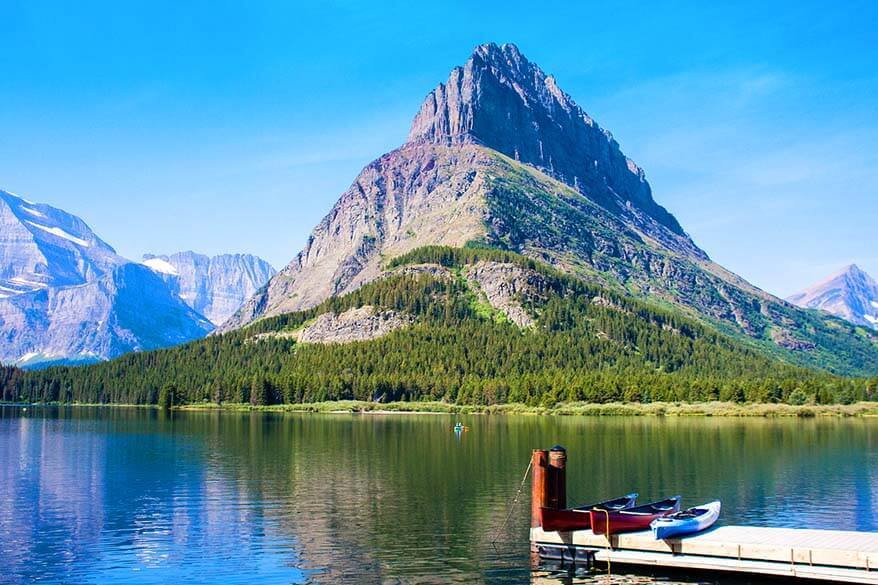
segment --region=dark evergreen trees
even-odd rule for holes
[[[158,395],[157,403],[160,408],[168,409],[174,406],[176,402],[176,397],[177,391],[176,386],[172,383],[166,383],[161,388]]]
[[[426,273],[402,273],[375,281],[343,297],[333,298],[310,310],[261,320],[244,329],[168,349],[127,355],[109,362],[83,367],[59,367],[24,373],[12,368],[0,368],[0,388],[4,400],[100,402],[161,405],[223,400],[254,405],[345,399],[393,401],[426,399],[479,404],[511,402],[552,405],[560,401],[652,401],[849,402],[873,397],[878,391],[878,380],[854,380],[795,367],[754,351],[741,342],[682,315],[561,274],[529,259],[508,252],[482,248],[457,249],[433,247],[419,250],[391,262],[391,266],[432,262],[450,268],[453,278],[442,278]],[[523,330],[485,309],[460,273],[461,266],[481,260],[509,262],[540,272],[547,286],[540,301],[525,301],[537,325]],[[417,316],[415,324],[375,340],[340,344],[297,344],[289,334],[323,312],[342,312],[365,304]]]

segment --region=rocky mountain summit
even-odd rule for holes
[[[878,329],[878,283],[855,264],[851,264],[836,273],[798,293],[787,297],[788,301],[802,307],[822,310],[856,324]]]
[[[265,317],[312,308],[326,299],[353,291],[384,274],[387,261],[423,246],[484,246],[517,252],[588,281],[652,301],[696,317],[771,354],[801,364],[843,372],[858,372],[863,359],[878,360],[878,336],[863,336],[831,317],[805,312],[757,288],[712,261],[685,232],[675,218],[654,199],[643,170],[623,154],[618,143],[560,89],[555,79],[527,60],[515,46],[488,44],[477,47],[468,61],[428,94],[413,121],[406,144],[368,164],[312,233],[304,249],[221,327],[226,332]]]
[[[619,145],[609,132],[599,127],[557,84],[556,80],[524,57],[514,44],[478,46],[465,66],[454,68],[446,82],[442,83],[427,96],[413,122],[408,137],[410,143],[424,143],[448,145],[473,143],[488,147],[517,161],[528,164],[588,195],[593,200],[615,213],[637,218],[629,207],[646,214],[677,235],[684,235],[681,226],[674,217],[654,201],[643,171],[621,152]]]
[[[267,262],[252,254],[224,254],[211,257],[190,251],[166,255],[143,255],[143,264],[150,267],[169,287],[171,291],[197,312],[206,317],[215,325],[221,325],[249,298],[275,274],[276,270]]]
[[[0,191],[0,343],[0,362],[27,366],[40,364],[92,361],[114,357],[130,351],[166,347],[201,337],[213,328],[209,322],[178,299],[149,268],[128,261],[102,240],[80,218],[48,205],[33,203],[5,191]]]

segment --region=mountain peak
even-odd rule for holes
[[[555,78],[527,59],[515,45],[487,43],[477,47],[464,65],[453,69],[446,82],[439,84],[425,99],[411,126],[408,142],[450,145],[473,143],[495,150],[519,162],[531,165],[574,188],[611,211],[618,212],[633,207],[679,235],[685,234],[676,219],[653,199],[650,187],[641,168],[624,155],[612,135],[604,130],[561,89]]]
[[[857,265],[853,263],[847,266],[843,269],[843,273],[856,276],[861,276],[867,274]]]
[[[509,43],[505,43],[501,45],[491,42],[479,45],[475,48],[471,57],[479,57],[485,60],[494,62],[498,64],[503,63],[508,65],[513,64],[527,63],[527,60],[515,44]]]
[[[820,309],[859,325],[870,326],[878,329],[878,285],[872,277],[855,264],[850,264],[835,273],[806,289],[787,298],[788,301],[802,307]]]
[[[201,337],[213,328],[208,322],[171,293],[154,273],[121,257],[80,218],[63,210],[0,190],[0,340],[0,362],[34,367],[39,364],[90,361],[112,357],[128,351],[164,347]]]

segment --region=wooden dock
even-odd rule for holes
[[[610,537],[594,534],[589,530],[570,532],[548,532],[539,527],[539,507],[565,507],[566,452],[557,447],[551,452],[535,450],[533,460],[531,548],[537,557],[573,563],[605,563],[689,571],[708,571],[851,583],[878,584],[878,533],[847,531],[737,526],[720,526],[708,531],[681,539],[655,540],[650,531],[614,535]]]
[[[878,533],[735,526],[723,526],[707,532],[682,539],[656,541],[650,531],[614,535],[609,539],[603,535],[595,535],[589,531],[578,531],[570,533],[546,532],[537,527],[531,529],[531,542],[541,557],[560,560],[589,559],[596,561],[650,567],[742,573],[857,583],[878,584],[878,560]]]

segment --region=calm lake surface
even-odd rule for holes
[[[0,582],[95,583],[282,583],[607,582],[606,576],[554,574],[549,567],[531,571],[528,545],[529,485],[495,547],[492,543],[520,483],[533,447],[567,446],[569,503],[579,503],[638,490],[643,501],[680,493],[689,506],[716,498],[724,500],[722,523],[878,531],[878,420],[746,420],[707,418],[581,418],[400,415],[383,416],[213,412],[167,413],[125,408],[4,408],[0,417]],[[614,576],[614,582],[752,583],[703,576]],[[471,430],[458,438],[449,428],[460,418]]]

